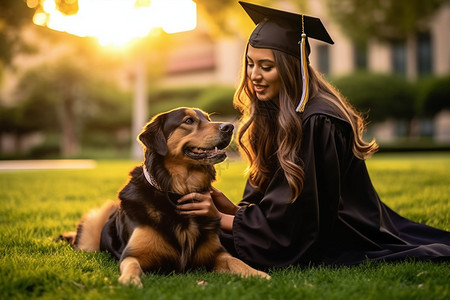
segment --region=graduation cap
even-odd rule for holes
[[[241,1],[239,3],[257,26],[252,33],[249,39],[249,44],[256,48],[265,48],[278,50],[296,57],[300,59],[302,68],[302,97],[296,109],[298,112],[302,112],[307,101],[309,92],[308,90],[309,76],[307,67],[310,50],[307,38],[308,37],[323,41],[330,44],[334,43],[319,18],[304,15],[280,10]]]

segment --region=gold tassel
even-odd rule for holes
[[[302,32],[300,44],[300,55],[301,53],[300,61],[301,65],[302,83],[302,94],[301,99],[296,109],[297,112],[303,112],[308,99],[309,93],[309,78],[307,58],[306,47],[306,35],[304,32],[304,25],[303,14],[302,16]]]

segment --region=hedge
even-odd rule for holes
[[[445,77],[435,78],[426,79],[419,82],[420,87],[420,91],[418,94],[418,114],[427,116],[431,116],[435,115],[444,109],[450,109],[450,75]]]
[[[350,75],[330,80],[335,87],[358,109],[364,113],[368,113],[368,119],[372,121],[382,121],[390,117],[401,119],[412,119],[416,113],[415,105],[416,97],[415,86],[404,78],[398,76],[385,74],[378,74],[366,72],[358,72]]]
[[[214,113],[220,115],[232,116],[239,114],[233,107],[232,101],[233,102],[234,89],[232,86],[212,85],[211,86],[201,87],[162,88],[156,88],[149,93],[149,112],[151,116],[180,106],[195,107],[202,109],[209,113]]]

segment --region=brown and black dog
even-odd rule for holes
[[[244,276],[259,276],[265,278],[271,278],[265,273],[254,269],[227,253],[221,245],[218,236],[220,221],[212,217],[182,215],[177,212],[176,201],[183,195],[193,192],[209,191],[215,178],[214,164],[221,162],[226,158],[225,149],[230,143],[234,128],[232,124],[212,122],[206,113],[198,109],[179,108],[156,116],[144,127],[139,137],[144,149],[144,164],[132,169],[130,181],[118,192],[119,201],[105,204],[102,208],[90,212],[77,224],[77,231],[63,234],[60,239],[68,241],[75,249],[89,251],[108,251],[119,260],[121,275],[118,282],[142,287],[140,276],[147,271],[172,272],[184,272],[196,268],[232,273]]]

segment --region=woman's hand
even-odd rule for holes
[[[203,193],[192,193],[185,195],[179,199],[177,207],[180,214],[188,215],[207,216],[221,218],[221,215],[219,211],[216,207],[213,201],[210,191]]]
[[[180,214],[184,215],[207,216],[220,218],[221,229],[232,232],[234,215],[238,209],[238,206],[234,205],[223,193],[213,187],[212,190],[204,193],[192,193],[185,195],[179,199],[177,207]]]
[[[240,207],[237,206],[232,202],[219,190],[213,187],[212,186],[211,195],[215,205],[219,211],[225,214],[234,215]]]

